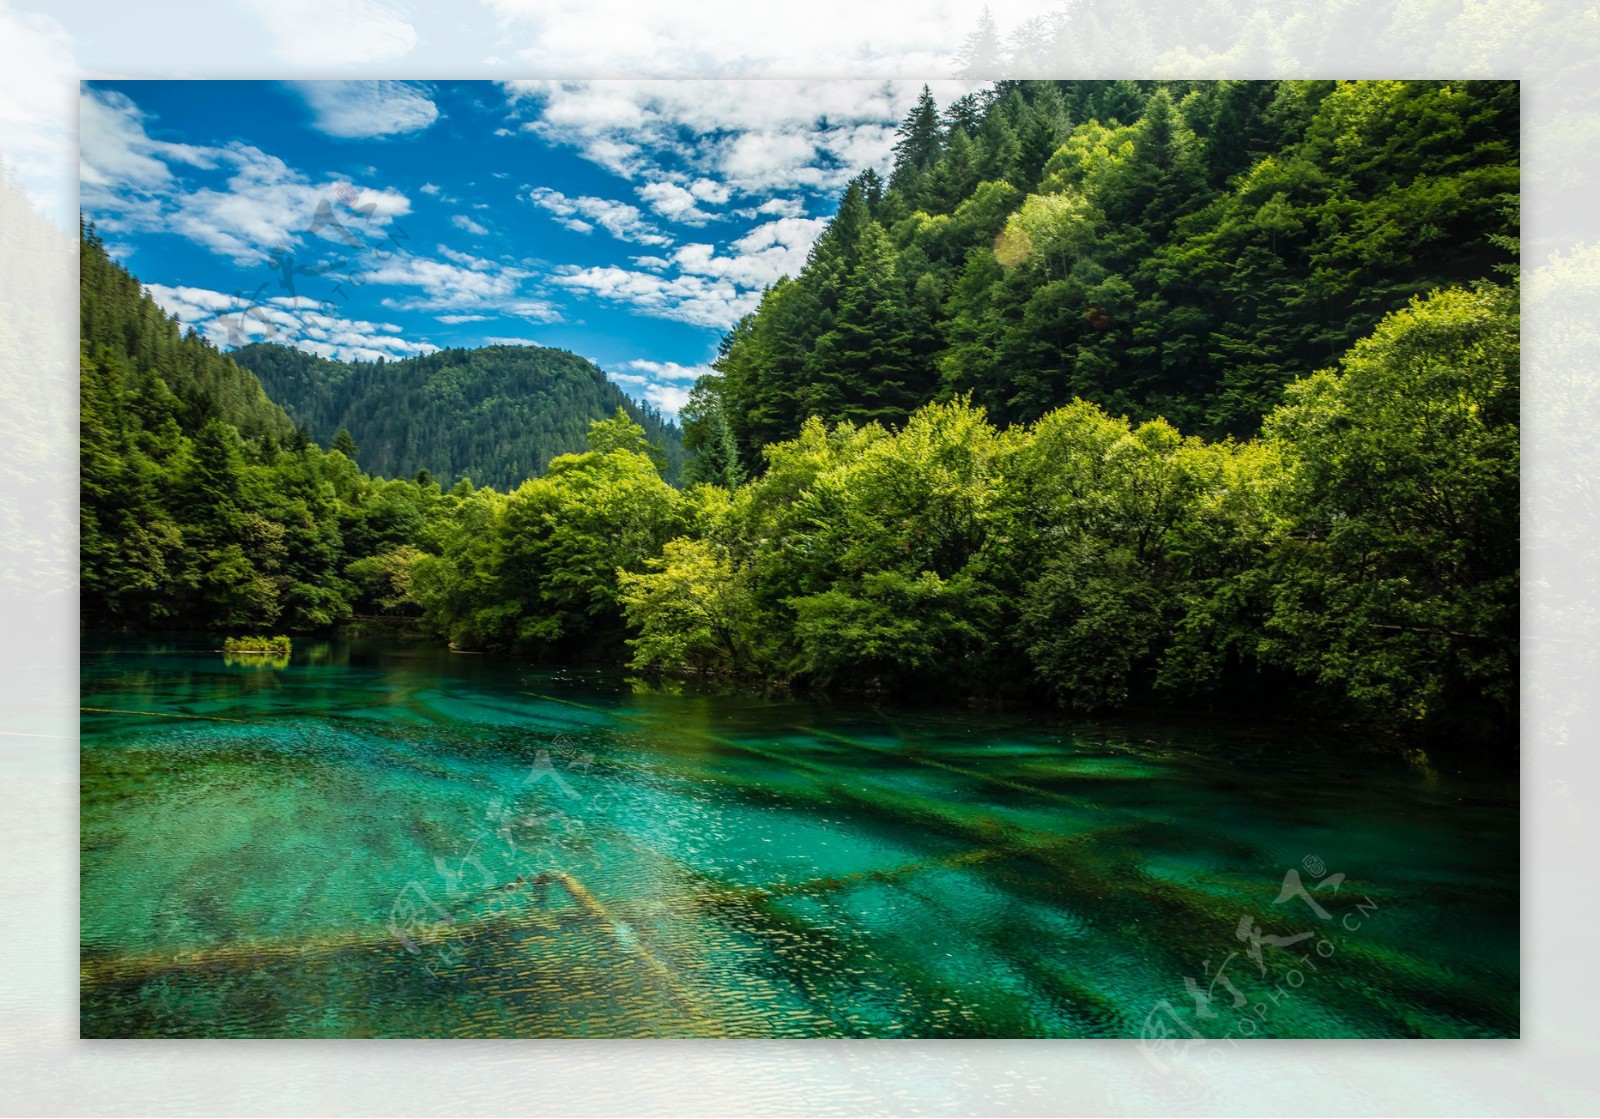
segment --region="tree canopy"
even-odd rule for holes
[[[1007,81],[957,102],[942,117],[926,90],[897,132],[895,168],[880,196],[870,201],[864,180],[853,182],[803,269],[772,288],[755,311],[733,329],[708,381],[748,470],[760,470],[762,445],[795,436],[807,417],[900,424],[922,404],[968,395],[1001,424],[1028,423],[1079,397],[1139,420],[1159,417],[1206,436],[1254,434],[1286,385],[1306,370],[1327,366],[1386,315],[1436,288],[1494,278],[1509,262],[1518,181],[1518,85],[1492,81],[1063,81]]]
[[[589,423],[623,408],[661,449],[669,478],[676,479],[685,458],[678,426],[651,407],[634,404],[591,362],[567,351],[531,346],[494,345],[475,349],[449,349],[405,360],[341,363],[278,344],[254,343],[229,353],[238,365],[255,373],[266,390],[314,440],[338,447],[338,432],[347,432],[360,454],[345,453],[373,474],[411,478],[424,469],[447,485],[462,477],[508,490],[543,472],[553,457],[582,450]]]

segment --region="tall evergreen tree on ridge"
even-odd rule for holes
[[[911,199],[916,198],[928,173],[942,153],[942,130],[938,108],[928,86],[924,85],[917,101],[897,130],[895,149],[895,167],[890,179],[890,188]]]
[[[779,283],[728,336],[716,363],[726,416],[749,472],[762,469],[760,446],[794,435],[810,414],[829,419],[894,415],[882,399],[885,385],[925,386],[913,404],[969,391],[1005,423],[1024,422],[1080,396],[1136,418],[1162,416],[1198,433],[1249,435],[1292,378],[1330,362],[1388,312],[1437,287],[1495,277],[1508,258],[1502,199],[1517,191],[1517,86],[1504,82],[1001,81],[985,94],[957,100],[943,120],[926,89],[897,130],[896,163],[879,202],[869,200],[863,176],[847,187],[836,215],[800,273]],[[852,267],[868,219],[876,219],[888,236],[894,277],[880,321],[869,331],[858,314],[841,324],[844,308],[864,306]],[[890,324],[904,308],[925,319],[907,330]]]

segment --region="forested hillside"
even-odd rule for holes
[[[85,626],[318,629],[342,622],[356,610],[377,610],[392,589],[370,559],[416,539],[426,508],[442,499],[438,486],[368,478],[342,453],[318,449],[266,395],[256,377],[164,313],[129,273],[109,258],[91,226],[81,236],[81,343],[80,527],[81,615]]]
[[[100,379],[84,381],[85,407],[94,400],[114,423],[130,416],[154,430],[165,428],[167,420],[187,435],[197,431],[211,418],[225,419],[246,439],[284,442],[292,437],[296,428],[282,409],[269,398],[258,380],[191,331],[185,333],[143,290],[138,280],[109,258],[91,225],[81,230],[80,287],[80,345],[86,360],[93,361]]]
[[[999,424],[1028,423],[1079,397],[1136,420],[1161,417],[1197,435],[1251,435],[1294,378],[1330,364],[1389,313],[1435,288],[1493,277],[1511,261],[1518,188],[1518,85],[1514,82],[1008,81],[939,109],[927,94],[900,128],[896,162],[887,183],[870,171],[855,180],[801,273],[772,287],[757,310],[736,326],[686,420],[708,428],[689,442],[712,442],[725,421],[748,469],[760,466],[762,445],[796,436],[806,417],[899,424],[920,404],[969,394]]]
[[[530,346],[491,346],[478,349],[452,349],[394,362],[339,362],[276,344],[256,343],[230,352],[235,362],[257,375],[268,394],[318,441],[329,446],[342,429],[352,435],[358,462],[370,472],[387,477],[412,477],[424,469],[447,484],[462,477],[507,490],[542,472],[553,457],[583,449],[589,424],[623,409],[662,451],[667,478],[676,480],[684,457],[679,429],[653,408],[636,406],[589,361],[566,351]]]

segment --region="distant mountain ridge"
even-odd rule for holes
[[[449,349],[398,361],[342,362],[272,343],[255,343],[230,352],[234,362],[255,374],[271,398],[317,442],[329,446],[340,429],[348,430],[358,446],[358,461],[364,470],[385,477],[411,477],[424,468],[446,485],[462,477],[506,491],[541,473],[554,456],[585,450],[589,423],[623,409],[662,450],[664,477],[675,482],[686,458],[679,428],[656,409],[634,403],[591,362],[566,350],[531,346],[496,345],[475,349]]]

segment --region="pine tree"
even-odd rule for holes
[[[686,485],[701,483],[720,486],[731,491],[738,488],[744,480],[745,475],[739,461],[737,445],[720,400],[710,395],[710,389],[702,390],[696,387],[703,395],[691,420],[688,407],[685,411],[685,442],[689,445],[691,426],[693,430],[693,455],[685,466],[684,481]]]
[[[969,137],[975,135],[981,126],[986,108],[986,99],[978,93],[969,93],[955,99],[947,108],[944,115],[946,137],[951,137],[958,131],[966,133]]]
[[[1138,119],[1146,98],[1134,80],[1120,79],[1099,88],[1094,115],[1103,122],[1127,125],[1134,123]]]
[[[983,181],[1008,181],[1012,178],[1020,156],[1020,148],[1015,131],[1006,113],[1000,105],[996,103],[985,116],[979,135],[980,140],[977,167]]]
[[[1031,191],[1037,186],[1044,167],[1057,148],[1059,142],[1055,123],[1048,112],[1035,111],[1030,113],[1018,145],[1018,153],[1013,184],[1023,191]]]
[[[951,213],[968,196],[978,181],[972,142],[964,131],[958,129],[952,132],[943,158],[937,162],[928,177],[922,195],[922,200],[926,208],[935,213]]]
[[[863,421],[899,422],[932,393],[932,376],[926,357],[928,335],[918,329],[918,317],[895,265],[894,249],[880,226],[872,222],[864,232],[857,253],[857,265],[845,279],[833,328],[818,339],[812,359],[813,383],[819,391],[815,411],[826,416]]]
[[[897,139],[894,149],[896,160],[889,186],[914,204],[919,195],[925,177],[941,154],[942,140],[938,108],[928,86],[924,85],[917,101],[897,130]]]
[[[867,206],[869,214],[876,219],[880,217],[878,212],[883,200],[884,183],[881,177],[875,169],[869,167],[856,179],[860,184],[863,198]]]

